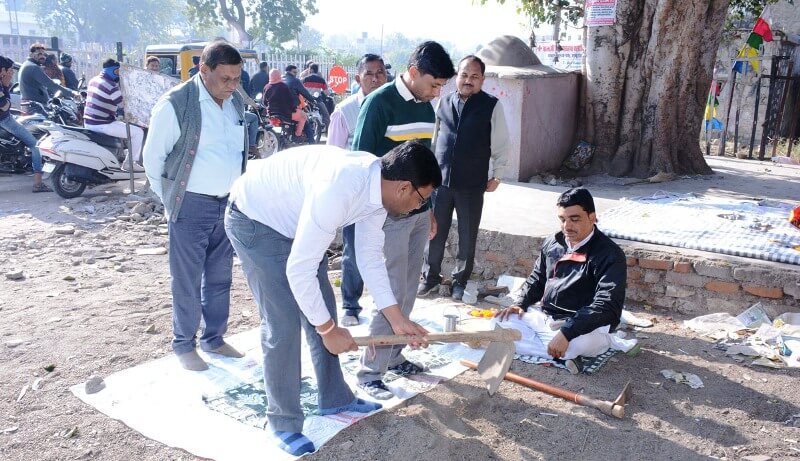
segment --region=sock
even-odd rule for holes
[[[381,404],[364,400],[360,398],[355,398],[352,402],[346,405],[339,407],[327,409],[319,409],[319,414],[324,415],[335,414],[350,411],[350,412],[367,413],[383,408]]]
[[[288,453],[294,456],[300,456],[304,454],[314,452],[315,448],[312,442],[305,436],[301,433],[282,431],[274,431],[273,434],[280,442],[279,447]]]

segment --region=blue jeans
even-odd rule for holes
[[[257,146],[258,124],[258,117],[256,114],[249,112],[245,112],[245,119],[247,127],[248,139],[248,146]]]
[[[34,173],[42,173],[42,160],[40,152],[36,145],[37,141],[32,134],[9,114],[8,117],[0,122],[0,126],[21,141],[31,150],[32,158],[32,167]]]
[[[215,349],[223,345],[229,313],[233,250],[224,230],[224,215],[227,199],[218,199],[186,191],[183,203],[176,221],[169,220],[169,261],[172,280],[173,314],[173,336],[172,347],[175,353],[180,355],[194,350],[196,346],[196,336],[202,318],[205,325],[199,344],[203,350]]]
[[[363,293],[364,284],[356,263],[355,244],[355,223],[342,228],[343,240],[343,252],[341,264],[342,268],[342,273],[341,288],[343,303],[343,308],[346,312],[346,315],[353,315],[357,317],[362,308],[359,304],[359,300]]]
[[[302,313],[292,292],[286,274],[287,259],[292,248],[293,240],[229,207],[225,219],[225,229],[240,260],[242,268],[259,309],[265,390],[267,398],[267,417],[271,431],[302,432],[304,416],[300,402],[301,378],[301,327],[309,345],[318,387],[318,404],[321,409],[333,408],[346,405],[353,401],[354,395],[344,380],[338,356],[332,354],[324,347],[321,337]],[[336,320],[335,296],[327,276],[327,259],[324,254],[320,256],[317,278],[324,302],[332,319]]]

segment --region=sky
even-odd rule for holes
[[[486,5],[480,6],[476,0],[315,0],[320,13],[307,17],[306,24],[320,31],[325,35],[340,33],[360,35],[364,31],[371,37],[380,37],[382,26],[384,36],[397,31],[410,38],[422,38],[452,42],[460,48],[471,48],[477,45],[482,45],[501,35],[515,35],[527,42],[528,31],[524,26],[522,17],[516,14],[516,0],[506,0],[505,5],[498,5],[495,0],[488,0]]]

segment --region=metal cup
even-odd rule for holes
[[[452,314],[445,314],[444,317],[445,321],[444,330],[446,332],[452,332],[456,331],[456,328],[458,320],[458,315]]]

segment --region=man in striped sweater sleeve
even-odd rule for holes
[[[103,72],[89,80],[84,115],[84,128],[111,136],[126,139],[127,135],[125,122],[117,121],[117,114],[121,109],[120,105],[123,99],[119,86],[119,63],[113,59],[107,59],[103,64]],[[128,156],[132,155],[134,162],[133,167],[134,171],[145,171],[139,164],[144,135],[143,130],[138,126],[130,125],[131,143]],[[128,169],[130,160],[127,156],[122,164],[123,169]]]

